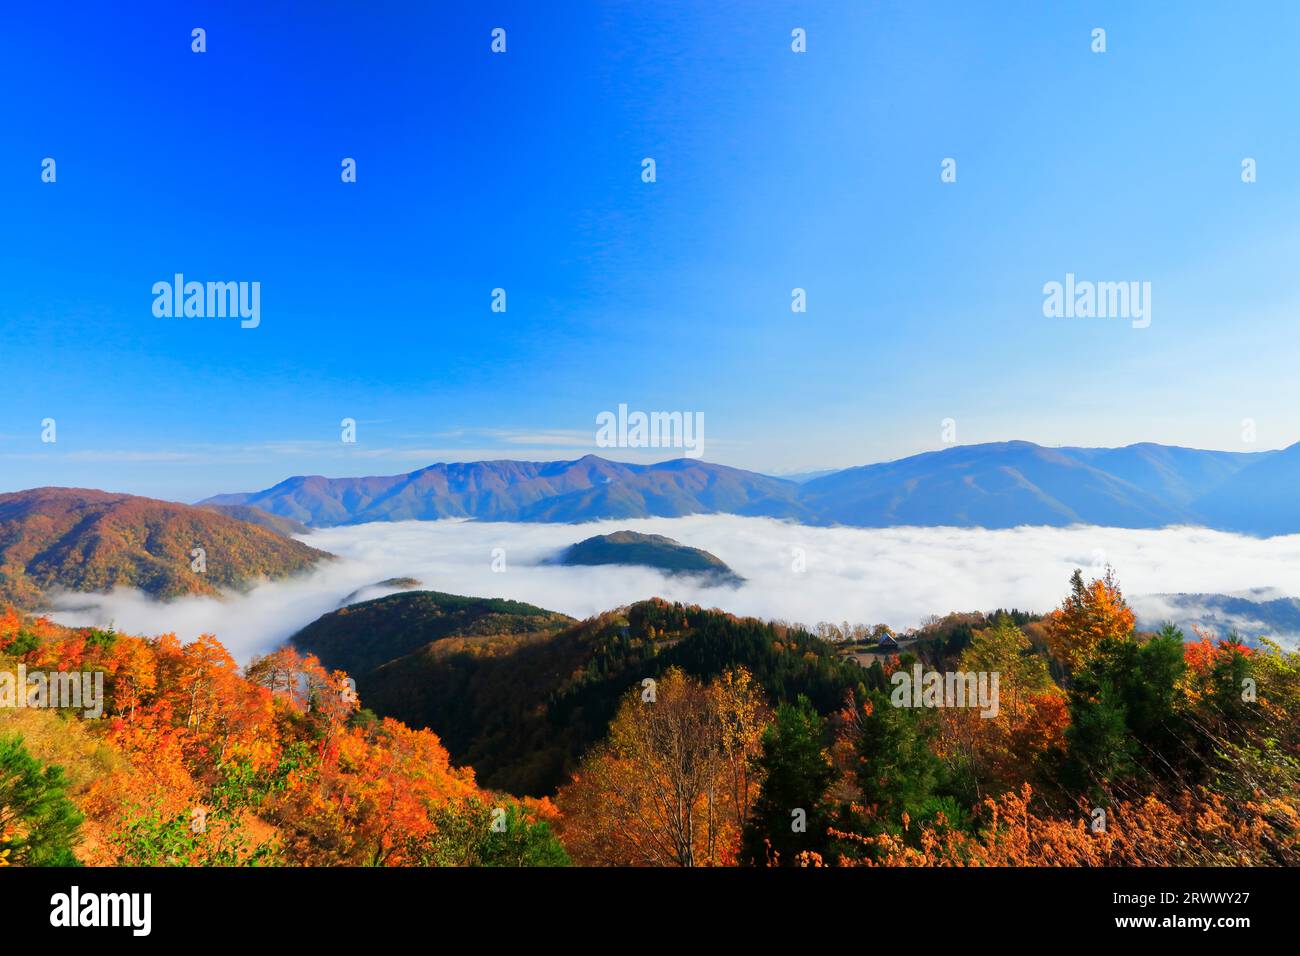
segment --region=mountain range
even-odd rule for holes
[[[1300,600],[1271,588],[1256,588],[1245,592],[1230,594],[1191,593],[1140,595],[1132,602],[1137,613],[1139,630],[1156,630],[1166,622],[1172,622],[1190,637],[1196,628],[1223,637],[1234,631],[1248,644],[1261,635],[1276,641],[1300,643]]]
[[[575,461],[533,462],[503,460],[434,465],[402,475],[331,479],[318,476],[293,477],[261,492],[219,495],[205,500],[203,505],[248,505],[316,527],[372,522],[458,518],[504,521],[574,522],[606,517],[679,516],[703,512],[782,517],[806,516],[797,502],[797,484],[733,468],[684,459],[651,465],[624,464],[589,455]]]
[[[407,474],[357,478],[293,477],[262,491],[214,496],[201,505],[249,506],[314,527],[416,519],[459,518],[499,521],[569,522],[721,513],[790,519],[810,524],[879,527],[902,525],[1006,528],[1028,525],[1066,526],[1079,523],[1135,529],[1191,524],[1258,535],[1300,533],[1300,443],[1280,451],[1250,452],[1209,451],[1145,443],[1116,448],[1050,448],[1021,440],[946,448],[889,462],[850,468],[798,482],[687,458],[641,466],[591,456],[558,462],[489,461],[433,465]]]
[[[1300,532],[1300,445],[1259,453],[1207,451],[1145,443],[1113,449],[1051,448],[1018,441],[947,448],[890,462],[851,468],[797,482],[687,458],[642,466],[592,457],[556,462],[491,461],[433,465],[405,475],[353,478],[293,477],[261,492],[217,496],[193,506],[87,489],[43,488],[0,495],[0,600],[36,608],[54,588],[97,592],[127,585],[161,598],[212,593],[308,569],[329,556],[294,539],[316,527],[414,519],[465,518],[492,521],[571,522],[710,514],[768,516],[811,524],[874,527],[901,525],[1001,528],[1082,524],[1129,528],[1193,525],[1265,536]],[[648,542],[601,542],[599,560],[625,560]],[[206,571],[192,571],[192,550],[205,551]]]

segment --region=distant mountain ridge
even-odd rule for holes
[[[433,465],[404,475],[355,478],[293,477],[260,492],[218,495],[201,504],[250,506],[317,527],[369,522],[456,517],[495,521],[571,522],[718,513],[791,519],[807,524],[882,527],[901,525],[1007,528],[1028,525],[1090,524],[1126,528],[1152,528],[1188,524],[1261,535],[1300,533],[1300,497],[1290,491],[1300,486],[1300,443],[1282,451],[1250,452],[1209,451],[1145,443],[1116,448],[1049,448],[1022,440],[947,448],[888,462],[845,469],[800,483],[688,458],[642,466],[615,462],[589,455],[575,461],[543,462],[495,461]]]
[[[1153,631],[1166,621],[1176,624],[1191,638],[1194,626],[1221,639],[1235,631],[1247,644],[1262,636],[1275,641],[1297,641],[1300,637],[1300,600],[1271,588],[1256,588],[1244,593],[1230,594],[1189,593],[1141,595],[1134,598],[1132,603],[1137,612],[1139,628]]]
[[[624,464],[589,455],[575,461],[543,462],[501,461],[437,464],[403,475],[332,479],[317,476],[293,477],[261,492],[218,495],[199,504],[249,505],[317,527],[383,521],[476,518],[481,520],[563,522],[610,518],[677,516],[704,512],[798,518],[807,516],[797,501],[797,484],[747,471],[685,459],[651,465]]]
[[[1214,524],[1191,507],[1189,503],[1249,466],[1259,453],[1215,452],[1145,444],[1116,449],[1048,448],[1028,442],[1015,441],[956,447],[881,464],[848,469],[802,485],[800,501],[821,518],[834,523],[865,527],[904,525],[1009,528],[1024,525],[1065,526],[1076,523],[1131,528],[1152,528],[1181,524]]]
[[[1190,504],[1194,510],[1214,516],[1219,529],[1259,535],[1268,535],[1293,532],[1300,529],[1297,513],[1300,509],[1300,442],[1285,449],[1269,455],[1254,465],[1237,473],[1204,493]]]

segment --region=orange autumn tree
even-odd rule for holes
[[[153,696],[157,689],[157,658],[147,641],[140,638],[123,635],[119,635],[106,651],[103,658],[107,694],[114,715],[133,719],[138,708]]]
[[[268,654],[254,659],[245,669],[244,675],[246,680],[269,691],[272,697],[294,713],[308,717],[321,735],[323,742],[323,750],[327,749],[337,733],[360,706],[354,684],[343,670],[327,671],[315,655],[299,653],[296,649],[287,646]]]
[[[309,763],[291,773],[282,796],[275,798],[270,809],[274,819],[281,825],[291,859],[310,865],[396,866],[412,862],[406,856],[410,847],[432,833],[437,812],[450,804],[484,796],[476,789],[472,770],[453,768],[439,739],[428,730],[413,730],[394,720],[385,719],[371,728],[350,728],[342,732],[320,761]]]
[[[1108,567],[1104,576],[1085,585],[1081,571],[1076,569],[1071,578],[1071,594],[1043,622],[1049,649],[1053,656],[1067,665],[1071,671],[1076,671],[1089,660],[1102,640],[1108,637],[1122,640],[1132,635],[1136,619],[1122,595],[1112,569]]]
[[[757,687],[746,671],[736,671],[706,686],[673,667],[650,687],[630,690],[619,709],[605,742],[589,755],[571,781],[558,793],[565,845],[576,862],[587,865],[710,866],[735,864],[745,816],[760,786],[756,767],[763,721]]]
[[[1191,625],[1198,641],[1185,641],[1184,650],[1184,658],[1187,665],[1189,674],[1202,677],[1210,673],[1224,658],[1233,654],[1240,654],[1248,658],[1254,653],[1254,649],[1242,643],[1235,635],[1226,639],[1219,639],[1212,633],[1196,625]]]

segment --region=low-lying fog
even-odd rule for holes
[[[302,540],[341,557],[305,577],[269,583],[221,599],[193,597],[160,604],[136,592],[61,596],[52,617],[68,625],[109,624],[131,633],[154,634],[172,631],[185,640],[214,632],[241,662],[272,648],[361,588],[356,601],[400,590],[369,586],[400,575],[420,579],[423,588],[460,594],[518,599],[580,617],[655,595],[745,614],[812,624],[820,621],[886,623],[898,630],[914,626],[931,614],[1008,607],[1044,612],[1059,604],[1075,566],[1098,576],[1109,562],[1141,617],[1158,620],[1165,616],[1161,600],[1146,596],[1169,592],[1226,593],[1267,586],[1291,596],[1300,595],[1300,536],[1260,539],[1190,528],[1144,531],[1091,527],[997,530],[910,527],[886,529],[812,528],[766,519],[725,516],[697,516],[567,525],[455,521],[378,523],[319,531]],[[563,567],[541,563],[571,543],[619,529],[661,534],[714,553],[747,581],[738,587],[705,587],[699,581],[632,567]],[[504,549],[504,571],[493,571],[493,549]]]

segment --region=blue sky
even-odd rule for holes
[[[1118,445],[1141,440],[1252,451],[1300,441],[1296,266],[1300,259],[1300,12],[1293,5],[865,3],[556,3],[133,4],[130,17],[102,4],[45,4],[11,10],[0,43],[4,106],[0,155],[0,491],[49,484],[102,487],[182,500],[267,486],[291,474],[386,474],[445,460],[572,457],[594,450],[595,415],[617,408],[703,412],[706,459],[776,473],[861,464],[940,447],[942,419],[955,418],[960,443],[1021,438],[1048,444]],[[189,279],[260,281],[262,324],[154,317],[152,285],[180,271]],[[1042,285],[1065,277],[1152,283],[1152,322],[1044,318]],[[790,312],[791,288],[807,289],[807,313]],[[359,422],[355,445],[339,441],[342,418]],[[1258,160],[1258,183],[1241,182],[1242,158]],[[207,53],[191,53],[191,28],[207,30]],[[358,182],[340,182],[342,158],[356,158]],[[957,159],[957,183],[939,181],[943,158]],[[507,53],[490,52],[492,28],[507,30]],[[790,51],[792,28],[807,30],[807,53]],[[1107,30],[1107,52],[1090,51],[1092,28]],[[507,289],[507,312],[490,311],[493,288]],[[42,158],[57,160],[57,182],[41,182]],[[40,442],[44,418],[57,420],[57,443]],[[656,159],[658,182],[640,181],[645,156]],[[1241,442],[1245,418],[1257,422],[1257,443]]]

